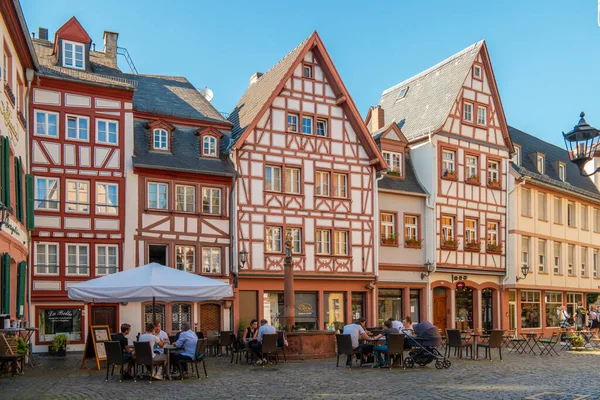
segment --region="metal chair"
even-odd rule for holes
[[[403,358],[405,335],[403,334],[386,334],[386,339],[388,347],[388,361],[389,369],[391,370],[393,365],[398,357],[400,360],[400,365],[403,365]]]
[[[351,335],[347,334],[336,334],[337,354],[336,367],[339,367],[339,359],[342,354],[346,355],[351,357],[356,354],[360,354],[361,359],[362,357],[362,353],[360,350],[360,348],[356,350],[353,349],[352,344]]]
[[[501,350],[503,342],[503,338],[504,330],[492,330],[490,336],[488,343],[477,343],[477,356],[479,353],[479,347],[483,347],[485,350],[486,359],[492,360],[491,351],[492,348],[497,348],[499,352],[499,357],[502,362],[502,357]]]
[[[553,351],[558,357],[559,353],[556,351],[555,346],[559,341],[561,333],[559,332],[553,332],[551,338],[541,338],[538,340],[538,344],[541,350],[540,355],[546,354],[552,356]]]
[[[208,377],[205,363],[206,355],[206,339],[199,339],[196,346],[195,354],[193,359],[189,357],[178,357],[178,363],[179,371],[181,371],[181,381],[184,378],[183,373],[182,364],[187,364],[192,363],[196,371],[197,378],[200,379],[198,363],[202,361],[204,371],[205,373],[205,377]]]
[[[105,341],[104,344],[106,352],[107,360],[107,365],[106,378],[105,382],[108,382],[109,374],[109,370],[112,365],[112,372],[110,373],[111,377],[114,373],[115,365],[120,366],[120,377],[119,382],[122,382],[123,378],[124,360],[121,345],[119,341]]]
[[[231,336],[229,335],[233,334],[233,331],[221,331],[221,333],[219,339],[219,347],[218,351],[222,354],[223,352],[223,348],[225,348],[226,354],[229,355],[229,350],[231,342]]]
[[[152,383],[152,373],[154,366],[163,364],[164,360],[155,360],[153,357],[153,350],[151,346],[150,342],[141,342],[137,341],[134,342],[135,356],[135,367],[134,382],[136,382],[137,374],[139,365],[144,366],[150,371],[150,383]]]
[[[446,335],[447,339],[445,352],[444,354],[445,358],[450,356],[451,349],[455,349],[455,357],[458,353],[458,357],[462,359],[462,355],[463,349],[466,349],[467,357],[472,348],[471,343],[467,343],[463,342],[462,338],[461,333],[458,329],[446,329]]]
[[[287,360],[285,350],[285,335],[284,331],[278,331],[277,334],[277,351],[282,351],[284,358],[284,362],[287,363]]]
[[[274,356],[276,365],[278,365],[277,341],[277,334],[266,334],[262,336],[262,346],[261,351],[263,358],[269,359],[269,358]],[[264,362],[262,365],[264,366]]]

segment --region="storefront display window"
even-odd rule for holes
[[[473,289],[466,287],[462,288],[464,289],[457,289],[455,293],[456,307],[456,315],[457,329],[464,330],[468,328],[473,329]]]
[[[540,321],[540,292],[532,291],[521,291],[521,328],[541,328]]]
[[[573,318],[574,318],[574,314],[576,309],[577,309],[577,304],[579,301],[583,302],[583,294],[581,293],[567,293],[567,305],[566,303],[567,313]]]
[[[56,334],[63,333],[67,335],[72,342],[78,341],[82,341],[82,310],[78,308],[54,308],[50,309],[38,309],[39,327],[39,336],[40,342],[51,342]]]
[[[418,289],[411,289],[410,292],[410,311],[411,319],[413,323],[417,323],[420,322],[419,315],[420,317],[420,292],[422,292]]]
[[[559,327],[560,322],[559,317],[559,307],[562,306],[563,296],[561,292],[551,292],[547,291],[545,294],[545,305],[546,323],[546,327]]]
[[[337,292],[335,293],[324,293],[324,326],[326,330],[335,331],[342,331],[345,324],[345,293],[341,292]]]
[[[317,312],[318,308],[317,296],[317,292],[303,293],[295,292],[295,324],[298,329],[314,330],[318,330],[318,316]]]
[[[352,318],[353,320],[362,318],[366,318],[365,310],[364,293],[352,292],[352,305],[351,303],[352,310]]]
[[[263,296],[263,313],[264,317],[270,324],[278,329],[282,328],[285,322],[284,317],[284,294],[279,292],[265,292]]]
[[[379,296],[378,308],[379,312],[378,321],[380,325],[386,320],[390,318],[400,321],[402,320],[402,289],[379,289],[378,298]]]

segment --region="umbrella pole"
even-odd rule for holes
[[[155,315],[155,298],[153,295],[152,311],[152,323],[155,323],[156,320]]]

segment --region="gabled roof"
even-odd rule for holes
[[[423,187],[416,176],[409,151],[405,152],[405,164],[404,179],[400,179],[392,176],[384,175],[382,179],[378,181],[378,189],[394,191],[406,193],[413,193],[417,195],[428,195],[428,192]]]
[[[91,38],[85,29],[84,29],[75,16],[73,16],[62,26],[56,31],[55,36],[54,53],[56,53],[58,44],[58,38],[86,44],[89,46],[92,42]]]
[[[529,177],[532,181],[547,185],[552,186],[559,190],[569,192],[573,194],[585,197],[589,200],[600,202],[600,192],[591,179],[581,175],[577,166],[571,162],[567,151],[564,149],[544,141],[534,136],[513,127],[509,126],[509,130],[513,143],[521,147],[521,165],[519,166],[511,162],[511,167],[515,171],[522,177]],[[537,152],[542,153],[545,158],[544,175],[540,174],[537,169],[535,158],[529,155]],[[558,175],[558,162],[564,163],[566,170],[566,182],[561,181]]]
[[[322,69],[333,91],[337,96],[345,110],[346,114],[365,150],[371,159],[375,163],[378,170],[385,168],[385,162],[378,150],[376,145],[363,122],[354,103],[342,81],[316,30],[312,35],[305,40],[262,76],[257,81],[250,85],[230,115],[229,120],[234,126],[232,130],[232,146],[240,149],[246,137],[254,128],[261,117],[266,111],[276,96],[280,93],[286,82],[293,74],[295,66],[299,64],[309,51],[315,51],[315,55],[319,58]]]
[[[4,23],[12,41],[18,57],[24,69],[31,68],[36,70],[40,67],[31,41],[30,35],[20,4],[18,0],[5,0],[0,3],[0,10]]]
[[[376,131],[372,133],[373,138],[378,144],[381,139],[387,138],[392,132],[399,138],[397,139],[402,143],[408,143],[406,138],[396,121],[393,121]]]

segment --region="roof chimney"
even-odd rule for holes
[[[372,133],[380,129],[384,126],[384,109],[379,105],[371,107],[371,131]]]
[[[115,68],[117,67],[117,45],[118,33],[116,32],[104,31],[103,37],[104,39],[104,51],[105,55],[112,63]]]
[[[254,83],[259,80],[260,77],[264,75],[265,74],[261,72],[257,72],[253,74],[250,79],[250,85]]]
[[[48,30],[47,28],[39,27],[38,30],[38,36],[40,40],[48,40]]]

